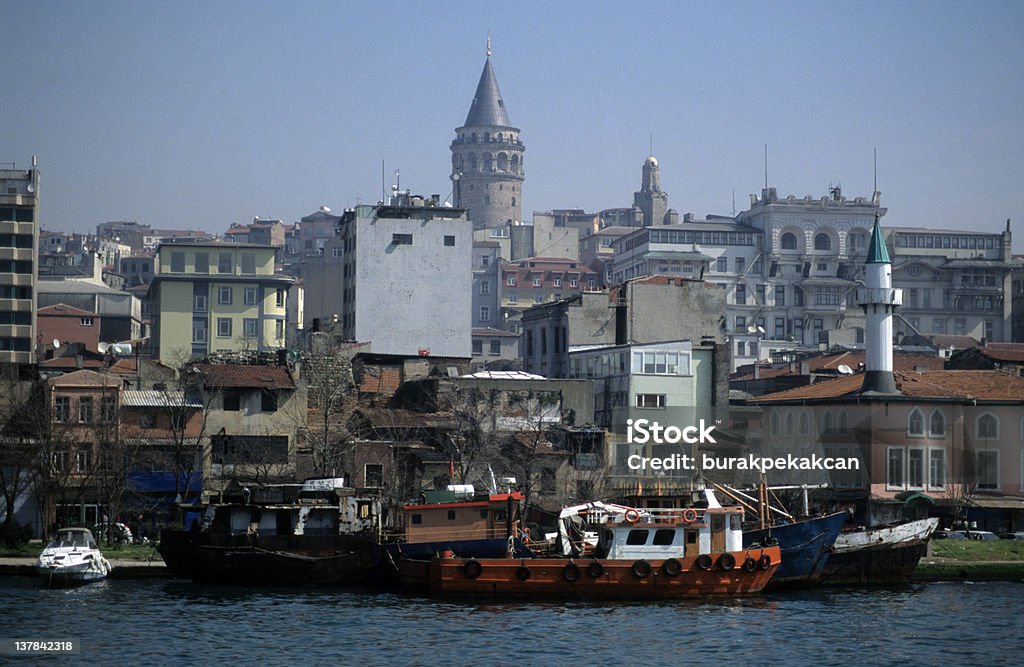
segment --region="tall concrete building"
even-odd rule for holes
[[[523,155],[525,148],[519,138],[520,129],[511,125],[491,64],[490,42],[488,37],[487,58],[465,123],[456,130],[456,138],[451,142],[453,188],[455,207],[466,211],[475,228],[492,227],[506,223],[519,224],[521,220],[521,189],[524,178]]]
[[[374,354],[470,358],[473,296],[472,229],[464,211],[440,206],[436,199],[425,199],[400,192],[391,198],[390,205],[361,205],[344,213],[336,236],[325,245],[323,255],[306,258],[303,265],[306,327],[339,328],[344,339],[369,343]]]
[[[39,201],[39,175],[33,159],[33,167],[29,169],[0,169],[0,368],[16,369],[15,365],[35,363],[34,345],[36,338],[36,296],[39,231],[38,209]]]

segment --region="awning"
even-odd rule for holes
[[[979,508],[996,509],[1024,510],[1024,497],[1007,497],[989,497],[973,498],[970,506]]]
[[[902,500],[904,503],[909,504],[914,501],[923,500],[930,504],[934,505],[935,501],[932,497],[920,492],[904,492],[895,496],[897,500]]]

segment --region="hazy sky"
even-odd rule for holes
[[[46,229],[86,231],[103,221],[127,219],[158,226],[218,231],[261,215],[292,222],[325,204],[335,210],[380,199],[383,160],[389,188],[399,168],[403,189],[451,196],[449,141],[465,119],[484,60],[487,30],[492,34],[494,67],[511,120],[526,145],[523,212],[574,207],[590,210],[631,205],[652,134],[671,208],[700,215],[744,210],[764,183],[764,145],[768,144],[768,181],[782,194],[824,196],[830,183],[841,183],[845,196],[869,196],[873,188],[873,149],[877,149],[878,178],[887,224],[1001,230],[1013,218],[1016,251],[1024,250],[1024,2],[616,2],[500,3],[500,11],[478,2],[65,2],[0,0],[0,161],[25,166],[37,154],[42,175],[42,221]]]

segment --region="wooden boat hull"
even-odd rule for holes
[[[755,543],[761,544],[769,536],[777,540],[782,553],[782,562],[769,584],[768,589],[807,586],[819,581],[824,572],[835,542],[849,515],[845,512],[839,512],[826,516],[803,520],[762,530],[746,531],[743,536],[744,547],[748,548]]]
[[[725,569],[725,554],[715,554],[706,570],[698,564],[698,557],[663,560],[629,560],[544,558],[526,559],[478,559],[436,558],[429,561],[402,561],[399,565],[403,585],[425,587],[433,593],[458,596],[490,596],[540,598],[611,599],[680,599],[710,597],[726,597],[755,594],[765,587],[782,560],[778,546],[728,553],[735,564],[731,569]],[[753,559],[754,568],[744,568],[747,558]]]
[[[375,567],[374,542],[371,536],[355,535],[317,536],[262,536],[252,542],[247,535],[222,535],[166,530],[161,535],[159,550],[170,570],[176,575],[207,583],[280,586],[322,586],[362,584],[372,579]]]
[[[931,534],[938,525],[938,519],[933,518],[910,522],[892,527],[862,530],[839,535],[820,582],[829,585],[868,586],[903,585],[910,583],[921,557],[925,555]]]

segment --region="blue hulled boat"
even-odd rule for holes
[[[768,587],[795,586],[814,585],[822,576],[834,543],[849,515],[845,512],[838,512],[826,516],[811,518],[773,526],[763,529],[744,531],[743,538],[743,547],[747,548],[756,543],[764,545],[767,540],[774,539],[778,541],[782,554],[782,561]]]

